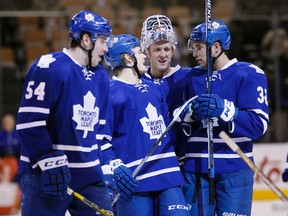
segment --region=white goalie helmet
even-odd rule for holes
[[[150,45],[154,43],[162,40],[171,42],[175,50],[177,44],[172,25],[170,19],[164,15],[158,15],[160,14],[156,15],[153,15],[148,17],[144,22],[142,27],[141,36],[141,48],[142,52],[144,52],[148,49]]]

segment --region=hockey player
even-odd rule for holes
[[[241,158],[230,149],[218,135],[223,129],[238,144],[241,149],[252,160],[253,140],[257,139],[263,135],[267,129],[269,121],[267,96],[268,92],[267,79],[265,73],[260,68],[253,64],[245,62],[239,62],[235,59],[230,60],[227,54],[230,46],[231,38],[228,27],[222,21],[212,21],[212,27],[210,36],[213,73],[211,80],[212,95],[206,93],[207,60],[206,55],[206,25],[203,23],[195,27],[191,33],[188,43],[188,48],[199,65],[193,70],[193,76],[189,82],[185,93],[186,99],[197,96],[192,103],[192,133],[188,140],[183,170],[186,183],[184,186],[184,193],[187,202],[191,207],[191,215],[251,215],[251,210],[253,187],[253,172]],[[208,155],[207,119],[212,117],[213,123],[213,134],[214,152],[215,190],[214,205],[210,205],[209,200]]]
[[[169,110],[169,115],[171,119],[173,116],[173,111],[183,103],[183,93],[185,84],[191,74],[189,72],[192,68],[181,67],[179,64],[174,67],[171,66],[171,60],[177,44],[176,37],[173,30],[173,27],[169,18],[164,15],[152,15],[145,20],[142,27],[141,36],[141,49],[148,57],[150,64],[148,70],[143,76],[144,79],[151,80],[156,84],[164,91]],[[180,159],[182,154],[180,151],[184,148],[180,145],[186,142],[186,137],[182,135],[182,130],[175,124],[173,128],[175,141],[174,146]]]
[[[111,154],[116,158],[120,158],[126,168],[122,167],[125,172],[134,171],[164,131],[169,120],[168,115],[168,111],[164,96],[160,89],[153,83],[144,79],[140,79],[141,74],[147,70],[144,64],[146,56],[140,51],[140,42],[135,36],[127,34],[114,35],[114,44],[105,55],[106,62],[117,75],[110,81],[110,100],[112,108],[108,123],[112,132],[112,148],[108,148],[106,151],[114,150]],[[138,187],[133,187],[132,180],[127,181],[127,186],[123,187],[117,183],[117,178],[115,179],[118,190],[123,192],[116,204],[118,216],[163,215],[174,215],[180,216],[189,214],[181,188],[181,186],[184,182],[171,141],[169,133],[168,132],[159,145],[145,163],[136,176]]]
[[[69,26],[71,45],[69,49],[64,48],[63,51],[42,55],[32,64],[27,74],[23,89],[23,95],[18,113],[17,128],[21,144],[20,175],[23,194],[22,199],[22,216],[52,216],[64,216],[67,209],[73,215],[95,216],[95,210],[91,209],[78,200],[67,194],[68,186],[103,208],[111,211],[111,200],[102,182],[103,178],[101,167],[100,148],[97,140],[103,138],[102,129],[105,124],[108,98],[109,80],[108,74],[99,64],[108,48],[106,43],[111,34],[111,28],[109,22],[104,18],[92,12],[86,11],[81,11],[72,17]]]

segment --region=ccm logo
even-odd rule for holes
[[[49,161],[46,161],[44,165],[46,167],[56,167],[64,165],[68,163],[68,162],[67,158],[62,159]]]
[[[40,167],[42,171],[54,168],[59,167],[66,165],[68,165],[68,160],[66,155],[61,156],[52,158],[47,158],[42,160],[38,162],[38,164]]]
[[[174,210],[178,209],[185,210],[189,210],[189,208],[187,206],[183,205],[170,205],[169,207],[168,205],[168,210]]]

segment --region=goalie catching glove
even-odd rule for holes
[[[117,159],[110,161],[109,165],[111,166],[112,170],[114,173],[114,178],[116,185],[116,191],[121,194],[124,198],[131,198],[131,196],[135,191],[135,190],[138,185],[137,181],[132,175],[132,171],[124,165],[122,161],[120,159]]]
[[[69,184],[71,180],[71,176],[70,171],[68,167],[68,161],[67,157],[64,153],[63,151],[54,151],[56,152],[49,153],[44,155],[39,159],[38,164],[41,170],[42,170],[41,175],[41,186],[43,191],[48,194],[57,196],[62,199],[64,198],[67,193],[67,189]]]
[[[238,108],[234,106],[233,102],[222,98],[215,94],[203,94],[198,97],[192,102],[193,104],[192,108],[194,112],[193,113],[193,118],[197,121],[201,121],[201,120],[213,117],[217,117],[227,123],[232,121],[237,117],[238,113]]]

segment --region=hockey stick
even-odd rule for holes
[[[288,198],[272,181],[263,173],[261,169],[256,166],[252,160],[248,158],[234,141],[223,131],[221,131],[219,135],[219,137],[223,139],[226,143],[232,150],[240,155],[240,156],[247,164],[264,182],[276,195],[288,205]]]
[[[141,161],[137,167],[135,169],[132,174],[133,177],[136,177],[140,170],[143,166],[144,164],[152,154],[164,137],[174,124],[177,120],[184,109],[193,99],[196,99],[193,97],[188,100],[182,105],[178,111],[174,116],[170,123],[165,130],[153,145],[150,149],[149,151]],[[112,203],[112,205],[113,207],[119,198],[120,196],[120,193],[117,193]]]
[[[67,193],[70,195],[72,195],[90,207],[103,215],[104,216],[113,216],[113,213],[100,207],[91,201],[87,199],[80,194],[74,191],[70,188],[68,186]]]
[[[208,166],[209,188],[209,204],[212,205],[214,204],[215,189],[214,185],[215,181],[214,164],[214,154],[213,133],[213,120],[212,118],[208,118],[207,132],[208,140]],[[208,94],[212,93],[211,84],[212,73],[213,69],[212,66],[211,46],[210,37],[212,26],[211,4],[211,0],[205,0],[205,13],[206,35],[206,49],[207,71],[207,92]]]

